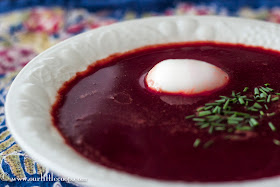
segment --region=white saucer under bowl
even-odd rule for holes
[[[107,57],[111,54],[122,52],[149,45],[155,44],[170,43],[188,41],[214,41],[232,43],[237,43],[255,46],[260,46],[280,51],[280,25],[266,22],[243,19],[208,16],[195,17],[185,16],[180,16],[176,17],[161,17],[151,18],[129,21],[99,28],[79,35],[58,44],[42,53],[25,66],[15,79],[8,94],[5,108],[6,112],[7,124],[13,136],[19,145],[34,159],[55,172],[60,175],[74,179],[87,179],[87,182],[81,182],[82,185],[101,187],[184,187],[234,187],[238,186],[261,187],[280,187],[280,177],[273,177],[251,181],[247,181],[226,183],[204,183],[168,182],[140,177],[101,166],[93,163],[77,153],[65,144],[64,140],[52,124],[51,120],[50,111],[52,105],[55,101],[57,92],[64,82],[68,80],[78,72],[85,70],[87,66],[96,61]]]

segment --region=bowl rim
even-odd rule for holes
[[[274,177],[249,181],[213,183],[208,183],[173,181],[166,181],[146,178],[107,168],[91,162],[84,158],[68,147],[66,148],[64,141],[49,120],[51,118],[45,112],[49,110],[55,99],[54,93],[59,89],[63,82],[73,76],[75,72],[65,77],[61,78],[54,87],[42,86],[45,82],[36,76],[43,72],[38,67],[39,64],[44,71],[48,67],[47,63],[51,63],[65,67],[65,63],[59,63],[68,60],[61,57],[60,51],[65,49],[64,55],[67,54],[71,56],[71,52],[76,52],[73,57],[84,62],[83,67],[74,66],[76,72],[83,71],[91,63],[104,58],[111,54],[118,52],[123,52],[143,46],[147,45],[176,42],[181,41],[214,41],[232,43],[239,43],[247,45],[259,46],[275,50],[280,51],[280,40],[274,38],[280,31],[280,26],[272,23],[261,21],[247,19],[215,16],[171,16],[169,17],[156,17],[127,21],[110,25],[83,33],[59,43],[40,54],[32,60],[22,69],[13,82],[7,95],[5,106],[5,114],[8,128],[16,141],[31,157],[56,173],[73,179],[84,178],[88,180],[86,183],[82,182],[81,185],[112,186],[131,186],[140,187],[144,186],[151,187],[179,187],[183,186],[196,187],[203,187],[218,186],[222,187],[239,186],[264,186],[275,187],[280,185],[280,177],[276,176]],[[129,35],[128,39],[137,41],[136,35],[142,39],[146,37],[142,32],[146,31],[151,34],[144,42],[140,42],[134,45],[130,44],[125,44],[118,49],[107,45],[103,45],[102,42],[106,44],[113,36],[117,38],[113,43],[120,44],[124,39],[121,32],[128,30],[133,30],[134,35]],[[89,41],[99,42],[100,46],[107,50],[103,53],[99,52],[97,59],[93,59],[92,55],[85,56],[89,46],[92,47]],[[48,107],[42,111],[34,111],[30,103],[36,102],[43,106],[47,103]],[[50,153],[42,148],[52,145],[56,148],[57,153]],[[191,38],[185,38],[182,32],[193,34]],[[64,147],[54,146],[54,142],[64,145]],[[56,81],[57,77],[48,77],[52,81]],[[41,138],[40,132],[48,133]],[[61,159],[66,156],[67,164]],[[41,102],[35,99],[47,98]],[[148,38],[152,36],[156,38],[151,41]],[[84,170],[79,167],[86,167],[90,168]],[[147,30],[141,30],[141,27],[149,29]],[[74,154],[69,157],[64,154]],[[88,45],[82,46],[83,41]],[[31,93],[29,96],[23,93]],[[81,55],[77,50],[81,50]],[[38,123],[43,127],[38,127]],[[82,161],[77,161],[78,157]],[[83,165],[74,165],[78,163]],[[135,31],[138,27],[139,31]],[[158,38],[155,34],[159,34]]]

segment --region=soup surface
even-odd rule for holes
[[[271,104],[266,112],[276,112],[269,118],[269,122],[273,123],[276,130],[272,131],[268,124],[268,119],[261,120],[257,128],[249,131],[215,131],[210,134],[208,129],[200,129],[193,120],[184,117],[195,113],[196,109],[209,102],[215,101],[222,95],[231,95],[233,90],[242,92],[245,86],[251,89],[269,83],[276,91],[280,92],[280,53],[262,48],[239,45],[201,42],[202,43],[189,43],[169,44],[147,47],[121,54],[114,55],[100,61],[89,67],[86,71],[79,73],[69,81],[65,83],[58,93],[58,98],[51,111],[54,124],[71,147],[83,156],[96,163],[112,168],[140,176],[166,180],[214,182],[247,180],[280,175],[280,146],[272,142],[280,138],[280,118],[278,104]],[[147,89],[144,80],[147,73],[155,64],[166,59],[187,59],[185,58],[205,61],[219,67],[229,75],[229,83],[220,90],[203,95],[198,95],[190,97],[179,95],[158,94]],[[213,141],[213,144],[207,146],[194,146],[194,142],[199,138],[203,142]]]

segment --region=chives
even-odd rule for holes
[[[206,123],[200,126],[201,129],[209,127],[209,123]]]
[[[213,112],[214,113],[218,113],[218,109],[221,107],[217,106],[213,109],[212,113]]]
[[[280,141],[276,139],[273,139],[273,143],[278,146],[280,146]]]
[[[266,89],[270,91],[271,92],[275,91],[273,90],[275,89],[272,89],[268,87]]]
[[[218,131],[222,131],[226,129],[225,127],[216,127],[215,130]]]
[[[253,130],[251,129],[253,128],[248,126],[245,126],[241,127],[237,127],[236,130],[245,131]]]
[[[227,100],[225,99],[219,99],[221,100],[216,100],[215,102],[219,103],[223,103]]]
[[[193,118],[193,121],[202,122],[204,122],[206,120],[202,118]]]
[[[241,117],[231,117],[227,119],[229,119],[239,121],[243,121],[245,119]]]
[[[249,107],[248,110],[257,112],[258,110],[258,109],[251,107]]]
[[[264,107],[265,105],[266,110],[268,110],[268,107],[265,103]]]
[[[215,121],[221,118],[222,117],[218,116],[214,115],[215,116],[207,116],[207,117],[210,122]]]
[[[265,99],[266,98],[266,94],[262,93],[260,94],[260,98]]]
[[[238,116],[250,116],[250,114],[240,112],[236,112],[234,113]]]
[[[267,99],[267,103],[269,103],[271,99],[271,95],[268,95]]]
[[[209,129],[208,133],[211,134],[213,133],[214,126],[211,126]]]
[[[254,93],[255,95],[259,95],[259,89],[258,88],[254,88]]]
[[[195,117],[195,115],[188,115],[190,116],[186,116],[185,119],[189,119]]]
[[[222,107],[219,107],[217,112],[219,113],[217,114],[220,114],[222,109],[220,108]]]
[[[257,126],[259,124],[257,120],[253,118],[250,118],[250,122],[251,122],[253,126]]]
[[[232,125],[235,124],[239,124],[239,121],[233,120],[228,120],[228,122],[227,120],[228,124]]]
[[[198,113],[198,115],[199,117],[206,116],[211,114],[211,111],[207,110],[209,111],[203,111]]]
[[[245,104],[245,103],[242,97],[239,97],[238,99],[240,104],[243,104],[241,105]]]
[[[236,131],[251,131],[257,128],[260,124],[260,120],[263,119],[270,118],[277,114],[274,112],[268,113],[269,107],[274,102],[280,100],[280,93],[276,93],[272,88],[268,87],[270,84],[266,84],[262,87],[255,87],[251,93],[246,93],[249,89],[249,87],[245,87],[242,92],[238,92],[232,91],[231,96],[219,96],[219,99],[214,101],[211,103],[205,103],[204,106],[199,107],[194,114],[186,116],[185,119],[191,119],[200,130],[206,131],[210,134],[220,131],[224,131],[228,133],[233,133]],[[276,131],[276,128],[272,122],[268,122],[267,126],[272,132]],[[193,147],[197,147],[201,145],[201,141],[198,137],[193,143]],[[215,142],[212,139],[203,145],[204,149],[210,146]],[[273,143],[280,146],[280,140],[273,139]]]
[[[225,126],[225,124],[217,123],[212,123],[213,126]]]
[[[276,131],[276,129],[272,122],[269,122],[268,124],[272,131]]]
[[[271,99],[271,101],[275,101],[279,100],[279,97],[275,97]]]
[[[224,103],[223,109],[226,109],[228,107],[230,100],[228,99],[225,104]]]
[[[228,97],[226,96],[219,96],[219,97],[224,99],[228,99]]]
[[[198,137],[193,144],[193,147],[196,147],[194,148],[198,147],[201,141]]]
[[[205,106],[216,106],[220,105],[220,103],[206,103]]]
[[[270,90],[266,88],[263,87],[259,88],[266,92],[270,92]]]
[[[261,105],[256,102],[257,103],[254,103],[253,107],[259,109],[263,108],[262,107]]]
[[[214,107],[212,106],[206,106],[208,107],[204,107],[204,110],[208,110]]]
[[[205,109],[203,108],[205,107],[201,107],[197,109],[197,112],[199,112]]]
[[[266,95],[268,94],[261,88],[259,88],[259,91]]]
[[[255,100],[246,98],[245,100],[248,101],[253,101]]]
[[[204,144],[203,147],[203,148],[207,148],[211,146],[214,142],[213,140],[210,140]],[[280,142],[279,143],[280,145]]]
[[[268,113],[267,116],[271,117],[269,116],[273,116],[277,113],[273,112],[272,113]]]

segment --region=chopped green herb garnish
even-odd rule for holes
[[[221,100],[217,100],[214,102],[219,103],[223,103],[227,100],[225,99],[219,99]]]
[[[259,95],[259,89],[258,88],[254,88],[254,93],[255,95]]]
[[[198,137],[193,144],[193,147],[196,147],[194,148],[198,147],[201,141]]]
[[[205,120],[204,118],[193,118],[193,121],[202,122],[206,121]]]
[[[204,107],[204,110],[208,110],[214,107],[212,106],[206,106],[208,107]]]
[[[264,87],[259,88],[266,92],[270,92],[270,90]]]
[[[275,97],[271,99],[271,101],[275,101],[279,100],[279,97]]]
[[[272,131],[276,131],[276,129],[272,122],[269,122],[268,124]]]
[[[268,95],[265,90],[264,90],[261,88],[259,88],[259,91],[266,95]]]
[[[261,93],[259,97],[262,99],[265,99],[267,95],[263,93]]]
[[[211,134],[213,133],[214,127],[215,126],[211,126],[209,129],[208,133]]]
[[[250,88],[247,87],[246,86],[243,90],[243,92],[245,92]]]
[[[227,99],[226,103],[224,104],[223,109],[226,109],[228,107],[230,100],[231,99]]]
[[[222,131],[226,129],[225,127],[216,127],[215,130],[218,131]]]
[[[239,124],[239,121],[234,120],[230,120],[230,119],[226,122],[231,125],[235,124]]]
[[[196,111],[198,112],[204,110],[205,107],[199,107]]]
[[[243,104],[241,105],[245,104],[244,99],[241,97],[238,98],[240,104]]]
[[[220,103],[206,103],[205,106],[216,106],[220,105]]]
[[[201,117],[206,116],[211,114],[211,111],[207,110],[209,111],[202,111],[198,113],[198,116]]]
[[[252,130],[252,127],[248,126],[245,126],[241,127],[237,127],[236,130],[244,131],[248,131]]]
[[[277,113],[273,112],[272,113],[268,113],[267,116],[271,117],[269,116],[273,116]]]
[[[185,119],[189,119],[195,117],[195,115],[188,115],[190,116],[186,116]]]
[[[250,114],[246,113],[238,112],[233,113],[236,114],[238,116],[250,116]]]
[[[280,146],[280,141],[276,139],[274,139],[273,142],[274,144]]]
[[[221,119],[221,117],[217,115],[210,115],[212,116],[207,116],[208,121],[210,122],[217,121],[219,119]]]
[[[200,126],[201,129],[209,127],[210,123],[206,123]]]
[[[271,99],[271,95],[268,95],[267,99],[267,103],[269,103]]]
[[[213,110],[212,112],[214,113],[218,113],[218,111],[220,107],[218,106],[216,106]]]
[[[255,112],[260,111],[258,109],[251,107],[249,107],[248,110],[250,111],[254,111]]]
[[[210,140],[204,144],[203,147],[203,148],[207,148],[211,146],[214,142],[213,140]]]
[[[252,126],[257,126],[259,124],[257,120],[253,118],[250,118],[250,122],[249,120],[251,126],[252,123]]]
[[[247,92],[250,88],[245,87],[242,92],[238,92],[232,91],[231,96],[218,96],[221,98],[211,103],[207,103],[200,107],[196,110],[195,114],[191,115],[185,117],[185,119],[192,119],[197,127],[201,129],[207,130],[210,135],[218,131],[223,131],[229,133],[237,131],[252,131],[256,129],[260,126],[264,119],[269,118],[277,114],[274,112],[268,113],[269,109],[274,102],[279,100],[280,94],[275,92],[274,89],[270,88],[268,83],[261,87],[256,87],[253,91]],[[272,122],[268,122],[268,126],[272,131],[276,131],[276,127],[274,126]],[[203,145],[204,148],[206,148],[213,144],[214,140],[210,140]],[[200,145],[201,141],[198,137],[194,143],[194,148]],[[273,139],[273,142],[280,146],[280,140]]]
[[[257,102],[253,104],[255,105],[251,106],[258,109],[262,109],[262,106],[258,103]]]
[[[264,106],[266,110],[268,110],[268,106],[265,104]]]
[[[274,89],[267,87],[266,89],[270,91],[271,92],[275,91],[274,90]]]
[[[238,121],[243,121],[245,119],[242,117],[231,117],[227,119]]]

